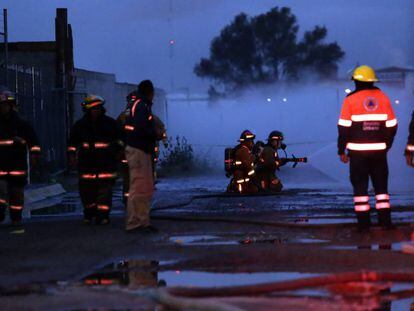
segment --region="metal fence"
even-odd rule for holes
[[[55,172],[65,167],[67,127],[65,104],[65,91],[45,90],[41,72],[33,67],[26,67],[15,65],[9,65],[7,71],[8,89],[16,93],[16,100],[20,116],[31,123],[35,129],[40,141],[43,152],[45,169],[49,172]],[[0,85],[6,86],[6,68],[2,67],[0,70]]]

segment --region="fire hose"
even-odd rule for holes
[[[414,273],[408,273],[380,272],[363,270],[359,272],[347,272],[299,279],[295,280],[272,282],[252,285],[196,288],[194,287],[177,287],[169,288],[168,291],[171,295],[186,297],[218,297],[241,296],[251,296],[267,294],[278,292],[293,291],[308,288],[320,287],[342,283],[359,282],[393,282],[410,283],[414,282]]]

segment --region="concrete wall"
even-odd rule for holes
[[[126,96],[137,87],[137,84],[125,83],[117,83],[115,74],[106,73],[91,71],[83,69],[75,69],[76,84],[75,85],[75,120],[76,120],[82,117],[83,113],[80,105],[86,94],[94,94],[99,95],[105,98],[107,114],[115,119],[120,114],[125,107],[126,103]],[[165,121],[166,116],[165,111],[165,93],[163,90],[156,88],[153,111],[157,115],[163,120]]]

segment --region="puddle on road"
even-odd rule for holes
[[[175,244],[192,246],[201,245],[237,245],[238,243],[237,241],[229,240],[224,239],[218,236],[210,235],[191,235],[189,236],[171,236],[169,240]]]
[[[140,260],[128,260],[109,264],[99,269],[95,272],[83,278],[82,279],[82,284],[88,286],[108,286],[115,285],[131,287],[183,286],[211,287],[218,286],[249,285],[268,282],[285,281],[320,275],[319,274],[292,272],[268,272],[246,273],[223,273],[192,271],[173,270],[162,271],[162,266],[158,261]]]
[[[401,251],[404,245],[408,243],[404,242],[396,242],[398,243],[384,244],[377,244],[355,245],[335,245],[327,246],[326,249],[339,250],[361,250],[382,251]]]
[[[246,273],[220,273],[200,271],[176,270],[161,271],[163,266],[160,262],[147,260],[128,260],[109,264],[82,279],[82,284],[86,286],[110,286],[115,285],[134,289],[139,288],[167,286],[172,287],[178,286],[191,287],[215,287],[251,285],[272,282],[281,282],[317,276],[322,274],[291,272],[268,272]],[[294,291],[277,292],[268,296],[275,297],[318,297],[318,299],[330,299],[334,297],[343,296],[342,303],[351,308],[356,303],[367,306],[366,302],[371,302],[382,310],[408,310],[414,301],[414,291],[413,284],[405,283],[371,283],[357,282],[324,287],[306,288]],[[378,287],[378,291],[368,291]]]

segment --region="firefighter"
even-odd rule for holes
[[[126,147],[125,152],[128,163],[130,180],[129,187],[129,194],[127,208],[126,228],[127,232],[157,233],[158,229],[150,225],[150,220],[149,213],[154,190],[153,161],[153,154],[156,141],[162,139],[157,132],[152,110],[154,94],[154,86],[150,80],[145,80],[140,82],[138,89],[138,97],[131,106],[130,112],[126,120],[125,128],[126,134]]]
[[[99,225],[105,225],[109,223],[109,216],[112,205],[112,194],[113,188],[117,175],[117,158],[122,146],[121,136],[117,122],[112,118],[106,115],[104,106],[105,101],[102,97],[95,95],[88,95],[82,103],[84,114],[83,118],[77,121],[72,128],[68,143],[68,153],[69,165],[72,169],[77,163],[79,176],[79,190],[81,199],[84,209],[84,224],[90,224],[95,217],[95,223]]]
[[[233,176],[227,188],[227,192],[234,192],[242,194],[246,194],[255,193],[259,190],[257,188],[253,183],[252,178],[254,174],[254,157],[252,153],[252,149],[254,144],[255,135],[248,130],[242,132],[239,140],[240,144],[236,146],[233,150],[233,165],[232,174]]]
[[[24,204],[24,187],[27,183],[28,172],[27,157],[27,153],[29,152],[32,166],[38,162],[41,151],[36,133],[30,124],[19,117],[16,108],[16,99],[14,94],[7,90],[0,92],[0,222],[4,221],[6,210],[8,206],[12,225],[20,226],[22,218],[22,212]]]
[[[122,141],[126,147],[126,135],[125,130],[126,120],[130,113],[131,107],[138,97],[139,96],[137,91],[133,91],[127,95],[126,99],[127,103],[125,108],[118,117],[117,120],[119,128],[122,134]],[[123,183],[123,187],[122,191],[123,195],[123,202],[126,207],[129,195],[129,172],[128,163],[125,154],[125,149],[122,154],[120,166],[120,172],[122,176]]]
[[[354,196],[354,204],[359,230],[367,230],[371,225],[368,186],[370,178],[375,190],[376,208],[379,225],[385,228],[392,228],[390,202],[388,190],[388,175],[387,152],[391,148],[397,129],[397,120],[394,114],[389,98],[378,88],[373,85],[378,81],[374,70],[368,66],[359,66],[353,73],[352,78],[355,84],[355,90],[345,98],[338,123],[338,152],[340,159],[344,164],[350,162],[350,179],[353,186]]]
[[[406,144],[405,154],[407,165],[411,167],[414,167],[414,113],[413,111],[412,117],[409,128],[409,135],[407,145]]]
[[[276,170],[281,166],[285,164],[279,157],[278,152],[279,149],[285,149],[283,142],[284,137],[282,132],[278,131],[273,131],[269,134],[267,143],[264,147],[255,170],[255,181],[261,191],[281,192],[283,186],[281,182],[276,175]]]
[[[261,157],[261,155],[265,146],[265,144],[263,141],[259,140],[254,145],[252,151],[252,153],[254,157],[254,163],[256,166],[259,162]]]
[[[165,149],[166,148],[168,147],[167,134],[165,126],[161,119],[154,114],[153,115],[154,121],[156,133],[157,133],[157,137],[161,137],[161,139],[156,141],[153,153],[153,165],[154,185],[156,182],[157,178],[157,174],[156,169],[159,158],[160,148],[160,142],[162,142]]]

